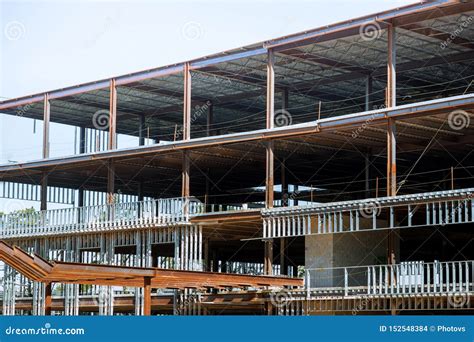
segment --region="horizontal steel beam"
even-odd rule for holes
[[[437,114],[444,111],[462,108],[471,108],[474,104],[474,94],[463,95],[399,106],[395,107],[350,114],[313,121],[289,126],[216,136],[206,137],[157,145],[145,146],[92,153],[66,157],[59,157],[23,163],[0,165],[0,174],[28,169],[45,168],[55,166],[123,158],[155,155],[157,153],[167,153],[229,144],[276,139],[282,139],[297,136],[316,134],[323,132],[329,132],[337,129],[355,127],[362,125],[368,126],[385,123],[388,118],[400,119]]]

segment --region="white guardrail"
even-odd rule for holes
[[[391,265],[362,266],[329,268],[306,269],[306,288],[310,294],[344,294],[344,296],[359,295],[377,296],[384,295],[397,295],[463,293],[474,293],[473,281],[474,275],[474,261],[431,262],[427,263],[422,261],[414,261]]]
[[[185,223],[189,221],[190,216],[203,212],[203,204],[196,199],[174,198],[167,199],[156,199],[137,202],[111,204],[39,211],[27,213],[13,213],[0,216],[0,238],[6,238],[41,235],[63,234],[106,230],[111,229],[123,229],[135,227],[143,227]]]

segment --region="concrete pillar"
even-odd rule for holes
[[[365,232],[338,234],[332,234],[305,236],[305,265],[306,269],[324,268],[326,270],[311,271],[311,278],[310,276],[311,287],[323,287],[344,286],[343,269],[330,269],[332,268],[339,267],[380,264],[384,260],[386,251],[386,245],[379,242],[384,240],[386,232],[382,231]],[[359,282],[362,284],[366,283],[365,275],[361,273]],[[357,281],[357,275],[353,275],[353,281]]]

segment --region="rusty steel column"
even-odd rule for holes
[[[52,309],[52,283],[50,282],[45,284],[45,315],[51,315]]]
[[[50,152],[50,141],[49,137],[50,129],[50,106],[49,95],[45,93],[44,97],[43,130],[43,139],[42,158],[45,159],[49,158]]]
[[[116,84],[115,79],[111,79],[110,84],[110,88],[109,119],[109,134],[108,149],[111,150],[116,149],[116,126],[117,104],[117,95]]]
[[[396,106],[396,32],[395,27],[391,24],[389,24],[387,30],[388,44],[387,76],[386,107],[392,107]],[[395,121],[392,119],[388,119],[387,124],[387,196],[396,196],[396,130]]]
[[[273,271],[273,239],[267,239],[269,240],[264,240],[265,247],[264,252],[264,274],[268,275],[272,275]]]
[[[287,269],[286,256],[285,252],[286,250],[286,245],[287,239],[285,238],[280,238],[280,274],[283,275],[287,275],[288,273]]]
[[[187,151],[183,151],[183,155],[182,176],[182,187],[181,196],[187,199],[190,195],[190,169],[189,152]]]
[[[386,99],[386,107],[388,108],[396,106],[396,34],[394,25],[389,25],[387,30],[388,40],[387,80]],[[388,119],[387,122],[387,196],[397,196],[397,181],[396,158],[396,123],[394,119]],[[399,238],[398,231],[394,229],[390,229],[388,232],[388,240],[387,257],[388,263],[393,264],[397,263],[399,246]]]
[[[114,203],[115,183],[115,167],[114,162],[113,160],[109,160],[107,164],[107,202],[108,204],[112,204]]]
[[[265,200],[265,204],[266,208],[272,208],[274,204],[274,142],[269,140],[266,144],[266,183]]]
[[[396,106],[396,31],[394,26],[390,24],[387,29],[388,41],[388,49],[387,72],[387,80],[386,103],[387,108]]]
[[[388,119],[387,136],[387,196],[397,196],[397,185],[396,158],[396,122],[392,119]],[[390,229],[388,232],[388,256],[387,254],[388,263],[392,264],[396,264],[398,259],[399,249],[399,243],[400,245],[398,230],[394,229]]]
[[[191,135],[191,100],[192,102],[191,93],[191,74],[190,67],[189,63],[184,63],[184,88],[183,111],[183,140],[189,140]]]
[[[144,309],[143,311],[145,316],[147,316],[151,315],[151,278],[149,277],[145,277],[144,280],[144,295],[143,293],[144,299]]]
[[[267,57],[267,86],[266,109],[266,129],[270,129],[274,127],[274,107],[275,85],[274,60],[274,55],[272,50],[268,50]]]
[[[44,97],[43,128],[43,138],[42,155],[43,159],[49,158],[50,154],[50,109],[50,104],[49,95],[45,93]],[[47,171],[42,173],[41,182],[40,209],[41,210],[47,210],[47,193],[48,175]]]
[[[396,196],[397,192],[397,181],[396,158],[396,123],[394,119],[388,119],[387,130],[387,196]]]
[[[274,72],[274,56],[272,50],[268,50],[267,57],[267,89],[266,128],[270,129],[274,127],[274,95],[275,91]],[[272,208],[274,200],[274,145],[273,141],[268,141],[266,144],[266,179],[265,204],[267,208]]]

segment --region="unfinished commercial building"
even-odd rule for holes
[[[0,258],[4,261],[2,309],[4,315],[21,314],[263,314],[288,315],[339,314],[471,313],[474,299],[474,265],[473,138],[474,8],[472,1],[427,1],[190,61],[72,87],[0,102],[1,114],[35,122],[36,134],[42,135],[42,149],[24,162],[16,161],[0,165],[0,196],[14,204],[0,218]],[[40,210],[24,210],[26,201],[38,201]],[[62,134],[72,138],[67,145],[57,137]],[[2,140],[5,150],[14,142]]]

